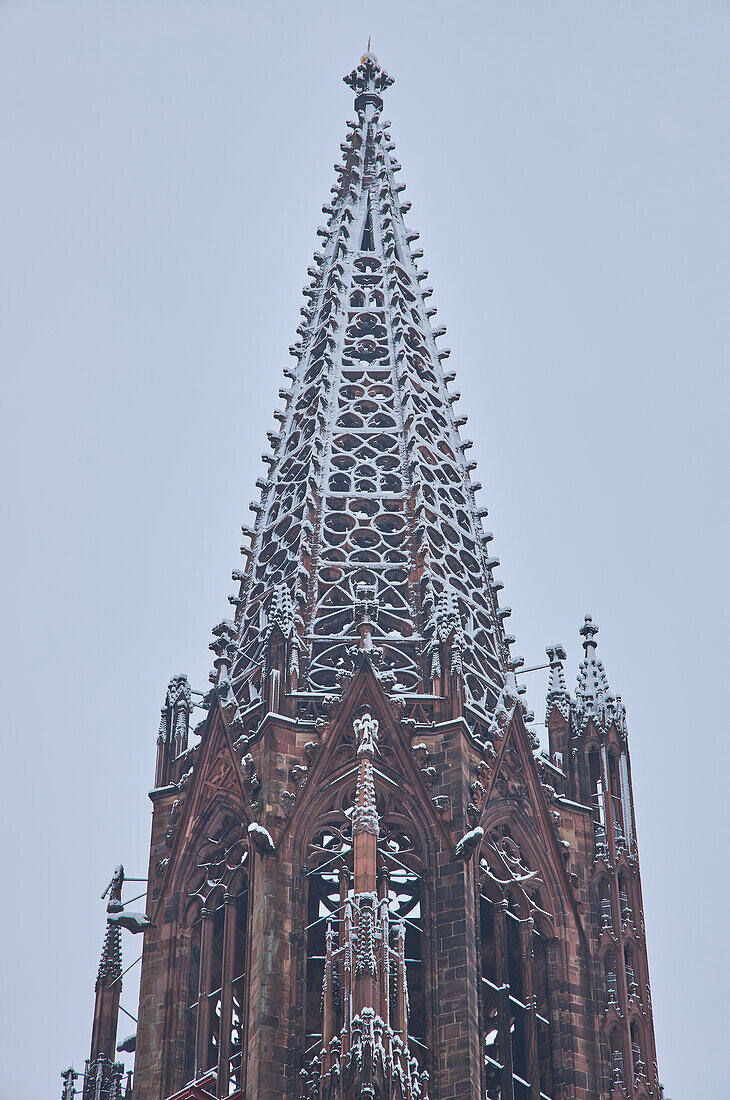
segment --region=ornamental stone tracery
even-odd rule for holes
[[[380,611],[374,642],[383,648],[384,668],[393,673],[397,692],[428,691],[446,621],[454,620],[460,640],[459,655],[468,700],[489,714],[495,711],[508,658],[491,570],[497,562],[485,549],[490,536],[483,532],[465,452],[471,443],[461,440],[452,407],[459,394],[449,393],[441,362],[448,352],[438,349],[422,281],[410,243],[419,235],[406,228],[395,174],[398,170],[379,92],[390,80],[368,56],[347,80],[365,99],[343,149],[343,166],[312,273],[290,387],[279,392],[285,401],[280,432],[272,433],[260,503],[252,504],[257,520],[239,594],[235,597],[237,632],[234,682],[247,697],[262,659],[262,642],[277,594],[285,590],[290,600],[307,682],[313,690],[332,690],[356,633],[353,611],[358,585],[371,586]]]
[[[656,1100],[660,1100],[624,706],[610,691],[589,615],[582,628],[584,656],[574,697],[566,688],[562,645],[547,646],[549,677],[546,720],[550,751],[540,747],[518,677],[522,660],[511,658],[489,548],[461,425],[437,340],[414,231],[407,229],[382,93],[392,81],[369,52],[346,81],[356,93],[355,109],[311,277],[277,429],[270,432],[253,527],[245,526],[235,615],[214,627],[212,689],[194,692],[183,675],[171,678],[159,726],[145,913],[128,913],[121,865],[112,879],[106,931],[97,981],[90,1057],[83,1075],[71,1068],[62,1075],[64,1100],[73,1100],[81,1076],[84,1100],[122,1100],[124,1068],[115,1053],[135,1053],[123,1100]],[[137,1032],[116,1047],[122,979],[121,931],[144,935]]]

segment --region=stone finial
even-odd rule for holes
[[[546,702],[546,721],[552,708],[556,707],[567,721],[569,714],[570,698],[565,679],[563,663],[566,659],[566,651],[560,643],[546,647],[550,670],[550,674]]]
[[[71,1067],[61,1074],[62,1084],[62,1095],[61,1100],[74,1100],[76,1095],[75,1082],[78,1078],[79,1074]]]
[[[593,624],[592,617],[587,613],[584,618],[584,624],[579,633],[584,637],[583,646],[586,658],[589,659],[589,650],[595,651],[597,647],[595,640],[595,636],[599,630],[598,626]]]
[[[597,645],[595,638],[599,628],[593,622],[591,616],[587,614],[580,632],[583,638],[584,659],[579,668],[577,691],[578,697],[585,702],[592,701],[597,704],[603,701],[609,690],[609,686],[602,661],[597,656]]]
[[[214,640],[209,646],[216,656],[213,663],[216,669],[216,682],[227,679],[229,670],[235,655],[237,631],[234,623],[229,620],[223,620],[212,629]]]
[[[578,726],[582,730],[590,718],[598,727],[606,731],[613,722],[624,737],[626,732],[625,709],[619,697],[611,693],[603,662],[598,658],[595,638],[599,628],[594,624],[590,615],[586,615],[580,633],[583,637],[584,659],[580,664],[577,683],[575,709]]]
[[[382,110],[383,102],[380,93],[394,83],[394,79],[382,69],[375,54],[368,49],[354,70],[345,76],[343,80],[352,90],[356,92],[355,107],[357,111],[369,103]]]

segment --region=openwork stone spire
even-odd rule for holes
[[[410,203],[403,203],[389,124],[382,116],[382,94],[392,81],[369,52],[345,80],[355,93],[356,120],[349,123],[326,223],[317,231],[323,242],[312,264],[298,343],[291,350],[297,366],[287,372],[291,385],[280,392],[285,407],[275,414],[282,430],[269,433],[268,475],[259,481],[261,499],[250,505],[256,516],[255,529],[245,528],[247,568],[233,575],[241,584],[236,603],[236,653],[231,679],[242,703],[260,694],[262,656],[268,623],[281,615],[283,589],[289,594],[292,621],[299,643],[300,688],[325,692],[335,685],[337,672],[347,667],[357,633],[358,590],[371,589],[380,612],[372,642],[383,650],[383,670],[394,674],[396,692],[429,691],[446,617],[458,643],[455,670],[463,679],[467,701],[493,714],[509,658],[501,625],[492,570],[498,561],[486,553],[490,535],[483,533],[467,453],[471,441],[462,441],[452,406],[460,395],[450,392],[441,366],[449,351],[436,345],[443,328],[432,328],[425,272],[416,266],[422,252],[412,246],[419,236],[403,222]]]

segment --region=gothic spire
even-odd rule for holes
[[[429,690],[438,660],[433,651],[443,634],[445,614],[459,643],[455,663],[468,701],[491,716],[497,703],[509,658],[492,572],[499,560],[489,556],[481,521],[487,510],[476,507],[468,440],[462,440],[453,407],[460,395],[451,392],[441,364],[450,352],[436,343],[446,329],[432,326],[426,271],[419,269],[418,233],[404,224],[411,203],[403,203],[389,122],[382,117],[384,92],[393,81],[369,50],[345,80],[355,94],[355,120],[349,122],[326,222],[318,231],[322,244],[309,271],[298,341],[291,349],[297,366],[285,372],[291,384],[279,392],[285,406],[274,414],[281,428],[268,434],[267,476],[258,481],[261,497],[250,505],[257,518],[253,529],[244,526],[246,569],[233,574],[241,589],[231,600],[236,606],[236,650],[231,679],[240,700],[246,704],[260,695],[262,658],[268,623],[286,607],[298,639],[300,686],[325,693],[335,685],[337,671],[347,667],[358,632],[356,610],[358,586],[373,588],[380,613],[372,642],[383,649],[383,668],[394,675],[396,692]]]
[[[597,655],[597,645],[595,637],[599,629],[593,622],[591,616],[587,614],[580,632],[583,638],[584,658],[579,667],[576,691],[575,713],[579,728],[583,729],[590,717],[601,729],[606,729],[613,719],[622,729],[625,725],[625,712],[620,696],[615,696],[611,693],[603,662]]]
[[[561,643],[546,647],[546,653],[548,657],[550,669],[550,675],[546,700],[546,718],[554,706],[558,707],[564,718],[568,718],[570,706],[570,696],[566,685],[563,664],[566,658],[566,653]]]
[[[96,989],[110,986],[118,981],[121,990],[122,959],[121,948],[121,926],[114,920],[107,919],[107,923],[97,978]],[[124,869],[122,865],[117,865],[111,880],[102,896],[102,900],[108,896],[107,911],[108,917],[113,917],[123,911],[121,896],[124,880]]]

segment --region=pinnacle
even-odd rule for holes
[[[591,649],[595,650],[597,647],[594,639],[599,630],[598,626],[593,624],[592,617],[586,613],[584,620],[584,624],[579,633],[584,637],[583,645],[587,660]]]
[[[101,955],[96,984],[97,988],[110,985],[120,977],[122,972],[121,939],[121,929],[119,924],[108,920]]]
[[[597,645],[595,638],[599,630],[598,626],[594,624],[590,615],[586,614],[580,633],[583,638],[584,660],[581,664],[579,669],[577,695],[585,700],[599,700],[608,694],[609,688],[602,661],[597,656]]]
[[[576,715],[579,726],[583,728],[590,717],[601,729],[607,729],[611,722],[615,722],[620,730],[625,731],[625,710],[620,697],[611,692],[603,663],[597,655],[597,644],[595,639],[599,628],[594,624],[591,616],[586,614],[580,633],[583,638],[584,658],[579,667],[576,691]]]

